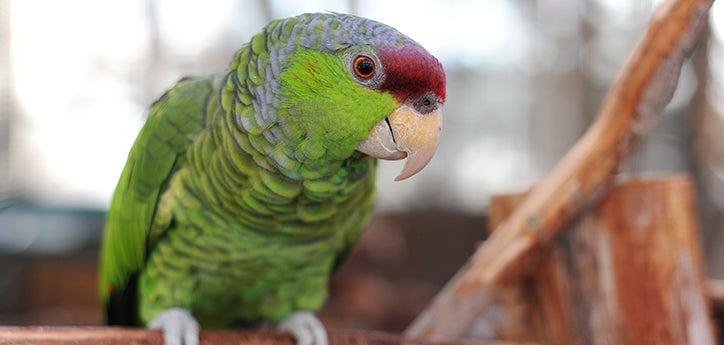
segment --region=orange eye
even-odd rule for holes
[[[354,72],[357,77],[364,79],[370,79],[374,75],[375,71],[375,64],[373,60],[368,56],[360,55],[355,58],[354,63]]]

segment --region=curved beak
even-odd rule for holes
[[[441,112],[439,108],[427,114],[422,114],[407,105],[402,105],[386,118],[377,123],[370,133],[367,139],[358,146],[359,151],[376,158],[390,160],[396,160],[407,158],[404,168],[394,181],[399,181],[411,177],[423,169],[431,160],[438,146],[442,125]]]

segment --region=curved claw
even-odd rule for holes
[[[296,340],[298,345],[328,345],[329,343],[327,333],[325,327],[313,313],[306,311],[300,311],[292,313],[283,320],[278,327],[278,329],[290,333]]]
[[[180,308],[170,308],[157,315],[146,327],[150,329],[162,329],[164,338],[164,345],[199,345],[199,324],[187,309]]]

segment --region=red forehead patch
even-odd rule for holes
[[[408,45],[401,47],[383,47],[378,50],[379,56],[385,72],[385,79],[379,89],[392,93],[401,103],[413,97],[420,96],[431,91],[436,94],[440,103],[445,102],[445,87],[446,81],[444,71],[439,61],[421,47],[416,45]]]

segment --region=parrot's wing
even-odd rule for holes
[[[203,128],[208,106],[214,98],[214,80],[209,77],[204,78],[186,78],[181,80],[150,107],[149,116],[133,145],[115,191],[107,218],[101,254],[100,285],[100,294],[105,304],[112,309],[112,295],[132,293],[128,291],[129,280],[135,280],[135,275],[145,264],[147,250],[169,224],[154,219],[160,196],[166,188],[175,171],[182,165],[185,159],[185,153],[195,137]]]

